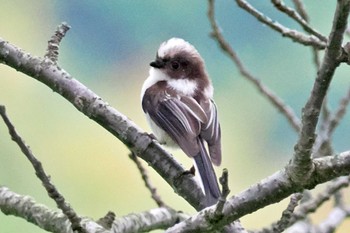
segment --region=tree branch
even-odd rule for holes
[[[287,228],[290,226],[291,218],[293,217],[293,213],[299,202],[303,196],[301,193],[296,193],[291,196],[290,201],[287,207],[283,212],[281,217],[280,220],[275,223],[273,223],[271,227],[268,229],[263,229],[260,231],[255,231],[255,233],[277,233],[284,232],[286,228]]]
[[[335,129],[343,118],[346,112],[348,106],[350,102],[350,88],[348,88],[348,90],[344,97],[341,99],[337,110],[335,112],[333,116],[330,120],[329,123],[328,134],[332,134]]]
[[[334,17],[332,29],[329,38],[329,43],[326,49],[322,63],[318,73],[310,96],[302,112],[302,127],[298,141],[294,148],[294,154],[291,165],[287,167],[287,171],[295,183],[302,183],[308,179],[313,169],[313,165],[311,161],[311,152],[316,138],[315,131],[321,109],[322,104],[335,71],[340,63],[339,59],[342,53],[342,46],[341,48],[344,32],[345,32],[350,8],[350,0],[339,0],[337,3],[337,8]]]
[[[294,5],[296,9],[296,10],[300,15],[306,22],[309,22],[309,17],[306,10],[304,5],[302,1],[303,0],[293,0]]]
[[[49,59],[55,63],[57,62],[59,53],[59,45],[66,33],[70,28],[70,27],[67,23],[63,22],[57,28],[54,35],[51,38],[48,42],[48,46],[47,51],[44,57]]]
[[[291,225],[297,221],[305,219],[307,215],[314,212],[324,203],[331,198],[331,196],[341,189],[349,186],[349,177],[340,177],[331,182],[327,187],[314,198],[311,199],[301,204],[294,213],[291,221]]]
[[[11,191],[7,187],[0,186],[0,209],[4,214],[16,216],[22,218],[35,225],[47,231],[54,233],[73,233],[71,223],[65,214],[55,211],[51,210],[46,206],[41,204],[37,204],[31,197],[27,196],[23,196],[18,194]],[[89,230],[89,232],[110,233],[94,222],[86,218],[82,218],[81,223],[82,227]]]
[[[323,119],[321,127],[320,132],[318,135],[313,151],[314,151],[313,157],[316,158],[321,157],[326,154],[330,152],[331,148],[331,140],[333,133],[343,118],[346,112],[348,106],[350,102],[350,87],[347,92],[343,98],[341,99],[338,108],[333,112],[335,113],[331,116],[327,116]],[[322,110],[325,107],[323,106]],[[329,115],[329,113],[326,114]]]
[[[222,187],[222,190],[221,195],[218,202],[216,206],[216,214],[219,216],[221,216],[224,205],[230,192],[230,190],[228,184],[228,170],[226,169],[224,169],[222,175],[219,180]]]
[[[182,213],[179,213],[171,209],[167,208],[159,208],[153,209],[140,213],[134,214],[130,214],[121,218],[115,220],[112,225],[111,232],[115,233],[119,232],[122,233],[145,232],[147,232],[158,229],[165,229],[172,226],[178,222],[188,218],[188,216]]]
[[[282,0],[271,0],[271,1],[277,9],[286,14],[300,24],[305,31],[315,36],[322,41],[327,43],[327,38],[323,35],[310,26],[308,23],[298,12],[291,8],[286,6]]]
[[[302,33],[295,30],[292,30],[282,25],[263,14],[256,9],[246,1],[244,0],[236,0],[238,6],[245,10],[253,16],[258,20],[268,26],[274,30],[278,32],[283,36],[287,37],[298,43],[309,46],[312,46],[318,49],[323,49],[326,47],[326,43],[318,38],[312,35],[310,36],[305,35]]]
[[[332,209],[329,214],[326,220],[321,222],[316,228],[315,232],[324,233],[333,233],[346,218],[349,217],[349,211],[343,209],[338,207]]]
[[[0,186],[0,209],[4,214],[16,216],[22,218],[47,231],[54,233],[73,233],[70,222],[67,217],[67,216],[59,212],[51,210],[47,207],[41,204],[37,204],[31,197],[20,195],[11,191],[6,187]],[[139,213],[131,214],[115,219],[113,222],[110,230],[106,230],[94,221],[87,218],[82,218],[81,222],[82,226],[90,232],[101,233],[116,233],[139,232],[144,232],[159,229],[165,229],[173,225],[178,222],[188,218],[188,216],[182,213],[179,213],[171,209],[165,208],[156,208],[151,210]]]

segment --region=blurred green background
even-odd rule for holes
[[[0,36],[36,56],[43,56],[49,39],[58,25],[65,20],[72,28],[61,43],[59,61],[60,66],[145,130],[149,131],[140,106],[140,91],[143,81],[148,75],[149,63],[154,57],[161,42],[175,36],[181,37],[195,45],[205,60],[215,88],[215,99],[219,109],[223,141],[223,164],[217,171],[220,175],[222,168],[229,168],[231,196],[241,191],[284,166],[291,157],[297,136],[282,116],[245,80],[239,75],[234,65],[221,51],[209,35],[211,31],[207,16],[207,2],[200,0],[158,1],[154,0],[142,1],[82,1],[6,0],[1,2],[0,15]],[[110,134],[76,110],[71,104],[42,84],[4,65],[0,65],[0,103],[6,106],[9,115],[19,132],[39,159],[59,190],[79,214],[97,219],[112,210],[119,216],[156,207],[144,185],[134,164],[128,157],[128,151],[125,146]],[[311,88],[316,73],[310,48],[302,46],[274,32],[237,7],[234,1],[219,0],[215,12],[224,34],[237,51],[248,68],[291,106],[299,115]],[[4,125],[0,121],[0,185],[4,185],[16,192],[34,197],[38,202],[55,208],[53,201],[49,199],[25,157],[11,140]],[[335,5],[334,1],[316,1],[306,0],[305,4],[310,14],[311,24],[327,36],[330,29]],[[258,229],[278,219],[288,202],[284,201],[241,219],[247,229]],[[156,173],[149,169],[151,180],[167,204],[191,214],[195,212],[182,198],[178,197]],[[18,232],[37,233],[45,232],[22,219],[0,213],[0,233]],[[334,110],[349,86],[348,68],[343,66],[337,72],[331,87],[329,99]],[[268,1],[251,0],[252,4],[272,18],[292,28],[301,29],[294,22],[275,10]],[[334,136],[336,152],[340,152],[349,149],[349,115],[347,115]],[[326,218],[330,203],[312,216],[316,223]],[[173,153],[187,168],[191,167],[191,161],[178,150]]]

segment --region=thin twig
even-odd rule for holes
[[[112,225],[115,220],[116,216],[114,212],[110,211],[106,214],[106,215],[96,221],[99,225],[103,226],[105,229],[110,230],[112,227]]]
[[[315,227],[315,231],[312,232],[325,233],[331,233],[338,232],[337,229],[349,216],[348,211],[338,207],[334,207],[329,213],[326,219],[321,222],[320,224]]]
[[[220,183],[222,187],[222,191],[215,209],[213,220],[214,222],[219,220],[223,218],[224,217],[223,210],[225,204],[227,200],[228,194],[229,196],[230,190],[228,184],[228,171],[225,167],[225,169],[223,169],[222,175],[219,179]],[[228,232],[243,233],[247,233],[247,232],[239,220],[237,220],[225,226],[221,232]]]
[[[327,37],[326,37],[310,26],[308,22],[296,11],[294,9],[287,6],[286,6],[282,0],[271,0],[271,1],[277,9],[286,14],[300,24],[305,31],[315,36],[324,42],[327,42]]]
[[[284,103],[282,99],[281,99],[267,87],[258,79],[251,74],[246,68],[234,50],[224,38],[215,19],[214,0],[209,0],[208,17],[213,31],[212,36],[219,44],[221,48],[232,60],[238,69],[242,76],[246,78],[249,81],[261,92],[263,96],[267,98],[273,106],[277,108],[287,119],[290,124],[297,133],[300,129],[300,120],[294,112],[292,108]]]
[[[287,37],[298,43],[305,45],[314,47],[318,49],[325,49],[326,45],[326,43],[318,38],[312,35],[308,36],[298,31],[290,29],[271,19],[256,9],[246,1],[244,0],[236,0],[238,6],[245,10],[253,16],[258,20],[268,26],[274,30],[278,32],[283,36]]]
[[[329,124],[331,116],[331,111],[328,105],[328,100],[327,96],[326,96],[323,102],[321,110],[321,115],[320,124],[315,144],[313,148],[313,152],[312,156],[313,158],[317,158],[333,154],[333,149],[331,140],[331,136],[332,135],[328,134]]]
[[[328,130],[330,134],[333,132],[343,118],[346,112],[348,106],[350,102],[350,86],[346,94],[340,101],[339,106],[332,118],[330,120],[329,124],[329,128]]]
[[[300,0],[293,0],[294,5],[296,9],[296,10],[300,15],[306,22],[309,22],[309,17],[304,5],[302,1]]]
[[[290,220],[296,207],[297,207],[299,202],[303,196],[301,193],[298,193],[291,196],[290,201],[286,209],[286,210],[283,211],[281,219],[277,222],[275,228],[274,226],[275,231],[274,232],[283,232],[286,228],[290,226]]]
[[[215,214],[221,215],[222,213],[222,211],[226,202],[226,200],[230,192],[230,190],[228,184],[228,170],[226,169],[224,169],[222,175],[219,180],[221,185],[222,185],[222,190],[221,195],[217,204],[215,212],[217,213]]]
[[[133,152],[129,154],[130,159],[135,163],[141,175],[143,180],[146,187],[150,192],[151,194],[151,198],[155,201],[159,208],[160,207],[167,207],[167,205],[166,205],[158,194],[156,189],[151,183],[146,170],[141,163],[136,155]]]
[[[57,62],[59,53],[59,45],[66,33],[70,28],[70,27],[67,23],[63,22],[57,28],[54,34],[48,42],[48,46],[47,51],[44,57],[49,59],[55,63]]]
[[[327,95],[326,95],[323,102],[321,111],[321,118],[320,131],[325,131],[329,124],[329,123],[331,116],[331,110],[329,106],[328,101]]]
[[[338,125],[343,118],[346,112],[348,106],[350,102],[350,87],[349,87],[347,92],[345,95],[340,101],[338,108],[332,116],[329,116],[329,111],[328,109],[327,115],[325,119],[322,118],[322,122],[319,135],[318,134],[317,141],[314,147],[314,157],[319,157],[328,155],[332,153],[332,151],[330,151],[331,145],[331,141],[332,135]],[[326,107],[325,106],[324,103],[322,109]]]
[[[28,159],[31,163],[36,172],[36,176],[40,179],[49,196],[55,201],[57,205],[63,212],[71,222],[73,231],[77,231],[81,233],[85,233],[87,231],[80,225],[81,219],[70,206],[65,200],[65,199],[58,191],[55,186],[51,183],[49,176],[45,172],[41,163],[34,155],[29,148],[24,142],[22,138],[18,135],[13,125],[10,121],[6,113],[5,106],[0,105],[0,114],[3,120],[8,128],[10,134],[13,141],[17,143],[23,153]]]
[[[287,207],[282,213],[281,219],[277,221],[278,222],[272,224],[270,228],[266,228],[261,230],[262,231],[255,231],[255,233],[278,233],[282,232],[287,228],[290,226],[290,221],[293,216],[294,211],[297,206],[298,206],[299,202],[303,197],[303,194],[299,193],[298,193],[291,195],[290,201]]]
[[[314,198],[312,198],[308,201],[302,203],[299,207],[294,213],[291,223],[294,223],[299,220],[305,219],[305,217],[309,214],[314,212],[324,203],[328,200],[336,193],[343,188],[348,187],[349,185],[350,180],[349,176],[345,177],[342,177],[338,178],[333,181],[321,192]]]

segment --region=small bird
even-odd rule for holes
[[[179,147],[183,150],[185,154],[194,159],[194,165],[200,176],[202,184],[202,188],[206,197],[206,207],[217,203],[220,194],[220,190],[212,164],[219,166],[221,163],[221,134],[220,125],[218,119],[216,106],[213,100],[213,87],[206,71],[203,59],[193,45],[180,38],[172,38],[161,44],[158,50],[155,61],[150,63],[149,77],[144,82],[141,93],[142,107],[154,135],[160,143],[168,146]],[[205,144],[207,143],[208,153]]]

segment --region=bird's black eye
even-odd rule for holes
[[[172,61],[171,63],[171,67],[173,70],[177,70],[180,66],[180,63],[176,61]]]

